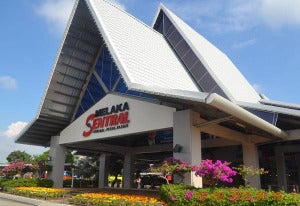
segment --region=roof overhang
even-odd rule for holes
[[[80,102],[81,97],[88,82],[95,61],[103,44],[103,40],[93,19],[90,13],[86,12],[88,8],[84,1],[77,0],[74,6],[59,49],[41,102],[39,110],[35,118],[16,138],[16,143],[20,143],[43,146],[49,146],[51,136],[56,135],[71,122]]]
[[[288,134],[279,128],[257,116],[236,104],[215,93],[210,94],[206,93],[198,92],[190,92],[185,91],[168,89],[156,88],[143,87],[136,85],[131,85],[134,86],[130,89],[154,95],[159,99],[166,102],[180,103],[189,107],[183,107],[182,109],[190,108],[200,113],[207,117],[210,121],[215,119],[226,118],[231,121],[233,120],[241,123],[245,123],[253,129],[259,132],[257,133],[265,134],[269,139],[274,140],[285,140],[288,138]],[[230,116],[231,118],[227,118]]]

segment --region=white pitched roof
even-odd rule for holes
[[[94,15],[96,23],[108,47],[111,54],[122,74],[129,88],[131,88],[131,83],[147,86],[156,86],[164,88],[168,88],[191,91],[199,91],[199,90],[187,72],[185,68],[179,60],[162,35],[150,27],[146,25],[127,13],[105,1],[101,0],[91,0],[86,2]]]
[[[218,84],[232,101],[241,101],[254,103],[258,103],[261,98],[254,89],[227,56],[207,40],[188,25],[169,10],[161,4],[160,7],[168,17],[173,24],[187,42],[192,49]]]

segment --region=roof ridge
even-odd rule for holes
[[[99,0],[109,4],[110,5],[116,8],[117,9],[130,17],[144,26],[152,31],[153,31],[158,34],[163,36],[162,34],[153,28],[149,25],[148,25],[144,22],[134,16],[130,13],[113,4],[113,3],[107,0]]]

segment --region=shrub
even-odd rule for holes
[[[23,187],[52,187],[53,185],[53,181],[51,180],[31,179],[18,179],[12,180],[14,179],[8,179],[8,180],[1,182],[1,187],[6,188]]]
[[[300,205],[300,195],[295,193],[275,192],[267,192],[263,190],[258,190],[254,188],[247,187],[235,188],[214,188],[200,189],[189,186],[179,185],[170,185],[171,191],[167,185],[163,185],[160,190],[160,196],[162,200],[168,203],[168,205],[178,206],[185,205],[183,206],[195,205],[199,206],[203,205],[208,206],[223,206],[242,205],[246,206],[250,205],[263,206],[279,206],[284,205],[295,206]]]
[[[249,186],[250,182],[249,181],[249,177],[253,177],[259,175],[268,174],[268,170],[267,172],[264,168],[255,168],[251,165],[252,166],[239,165],[239,167],[232,167],[239,172],[237,173],[240,174],[243,179],[246,186]]]
[[[3,185],[4,181],[5,182],[9,180],[6,178],[1,178],[0,181],[0,189],[2,190],[4,186]]]
[[[49,188],[53,187],[53,182],[54,184],[53,180],[49,179],[38,179],[38,185],[36,186],[40,187],[44,187]]]
[[[25,167],[25,166],[24,162],[20,161],[16,161],[18,162],[13,162],[11,163],[7,166],[2,169],[2,174],[7,177],[10,178],[11,178],[15,175],[18,174],[20,175],[22,171]]]
[[[164,178],[166,179],[167,183],[168,183],[167,175],[172,174],[176,174],[181,179],[180,182],[183,182],[184,176],[184,174],[192,171],[192,167],[195,167],[188,163],[180,160],[173,157],[169,157],[163,161],[161,165],[154,167],[151,168],[151,172],[157,172],[161,173]]]

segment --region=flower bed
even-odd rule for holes
[[[64,189],[53,188],[37,187],[13,187],[15,188],[11,188],[7,191],[10,193],[22,196],[37,198],[41,198],[45,199],[62,197],[63,195],[68,193],[68,191]]]
[[[261,206],[269,206],[273,205],[280,206],[286,205],[295,206],[300,205],[300,195],[293,193],[286,193],[282,191],[278,192],[268,192],[249,187],[233,188],[216,188],[198,189],[190,186],[178,185],[171,185],[168,187],[167,185],[163,185],[160,190],[161,199],[169,205],[173,206],[185,205],[183,206],[195,205],[199,206],[203,205],[220,206],[224,206],[241,205],[246,206],[250,205]]]
[[[159,206],[164,205],[164,202],[157,198],[150,197],[138,195],[126,195],[122,194],[102,193],[86,193],[84,194],[80,194],[69,198],[68,201],[72,204],[84,205],[103,206],[107,206],[116,205],[123,206],[127,205],[134,206]]]

